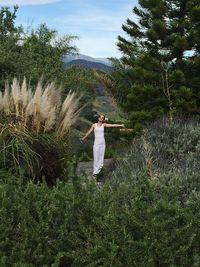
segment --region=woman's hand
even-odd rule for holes
[[[94,126],[93,123],[91,127],[86,134],[81,138],[79,139],[82,141],[84,141],[91,133],[94,129]]]
[[[82,133],[80,133],[79,136],[80,141],[83,142],[85,140],[86,136]]]
[[[86,138],[86,136],[81,136],[83,137],[80,137],[81,142],[83,142]]]

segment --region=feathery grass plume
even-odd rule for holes
[[[3,95],[1,91],[0,92],[0,110],[3,110]]]
[[[59,122],[57,127],[56,134],[57,137],[62,138],[64,134],[64,133],[69,131],[71,126],[74,124],[77,119],[79,114],[82,109],[83,108],[78,109],[78,104],[81,97],[77,97],[75,93],[73,92],[69,92],[62,106],[62,107],[59,118]]]
[[[56,121],[56,107],[53,107],[49,112],[49,116],[47,118],[45,122],[44,128],[44,132],[45,132],[52,129]]]
[[[57,88],[54,82],[49,83],[44,87],[42,86],[42,82],[40,78],[33,95],[31,88],[28,87],[27,82],[25,76],[24,78],[21,87],[17,79],[14,77],[11,88],[11,93],[8,82],[6,82],[5,89],[4,93],[0,93],[0,109],[8,115],[13,112],[15,116],[14,122],[31,129],[37,132],[45,132],[49,130],[56,129],[56,135],[59,137],[63,137],[64,133],[68,131],[74,122],[75,122],[80,111],[78,109],[78,104],[81,97],[77,97],[75,93],[70,91],[61,107],[61,87]],[[57,116],[59,119],[55,120]]]
[[[51,95],[51,100],[50,98],[52,105],[53,105],[59,108],[61,105],[61,92],[62,86],[59,86],[56,90],[54,86],[54,89]]]
[[[21,88],[21,99],[22,107],[21,109],[22,117],[24,117],[25,110],[29,102],[31,101],[32,97],[32,92],[31,88],[28,88],[26,80],[26,79],[24,76],[23,82]]]
[[[31,105],[33,117],[32,122],[32,128],[36,130],[36,132],[39,132],[41,123],[42,121],[41,111],[42,97],[42,82],[43,81],[39,80],[38,84],[37,84],[35,92],[31,101],[32,103],[32,105]]]
[[[59,98],[56,98],[56,93],[55,84],[53,83],[49,83],[51,84],[47,84],[47,85],[43,92],[42,97],[42,103],[41,112],[44,119],[47,119],[49,115],[49,112],[53,109],[51,108],[57,107],[59,106],[58,99]],[[55,96],[55,99],[52,98],[54,98]]]
[[[112,92],[111,92],[114,86],[114,84],[111,78],[108,74],[104,73],[100,73],[95,70],[94,71],[94,75],[97,80],[104,86],[105,90],[105,94],[109,99],[113,106],[117,109],[119,109],[119,106],[116,99],[112,94]]]
[[[7,115],[11,113],[11,108],[12,104],[10,96],[10,90],[8,82],[5,83],[5,88],[3,96],[3,110]]]
[[[114,85],[110,77],[105,73],[99,73],[96,71],[94,71],[94,74],[97,80],[101,82],[106,88],[112,88]]]
[[[45,120],[47,120],[49,116],[49,114],[52,108],[55,108],[53,107],[52,107],[50,101],[49,102],[48,98],[43,98],[40,106],[40,107],[41,123],[45,123]]]
[[[42,131],[46,131],[52,129],[52,128],[55,123],[56,114],[58,106],[60,105],[60,101],[61,97],[57,91],[56,92],[55,84],[53,83],[47,84],[44,90],[43,90],[42,86],[41,81],[39,81],[36,88],[34,95],[27,106],[26,111],[26,124],[31,124],[31,127],[37,131],[37,132]]]
[[[70,106],[73,100],[74,95],[75,94],[70,92],[72,91],[70,91],[67,96],[65,100],[62,105],[60,113],[59,118],[58,124],[56,132],[57,137],[59,137],[63,136],[65,127],[66,126],[69,119],[70,118],[66,118],[68,114],[67,113],[70,108]]]
[[[56,83],[51,82],[50,84],[47,84],[42,95],[42,103],[41,110],[40,110],[43,121],[43,129],[45,133],[48,130],[52,129],[52,128],[56,121],[56,113],[57,113],[60,106],[61,100],[61,93],[60,86],[57,90],[55,84]]]
[[[20,114],[20,105],[21,95],[19,81],[18,83],[16,76],[13,80],[13,81],[11,85],[11,96],[14,104],[16,117],[18,117]]]
[[[40,109],[42,97],[42,84],[41,80],[40,80],[37,85],[36,88],[35,92],[32,99],[33,101],[33,114],[35,115],[40,112]]]
[[[61,86],[58,88],[57,89],[54,82],[50,82],[52,83],[46,85],[46,89],[45,87],[42,97],[43,98],[47,98],[50,102],[52,107],[59,107],[61,103]]]

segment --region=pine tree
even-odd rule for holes
[[[199,113],[198,106],[200,99],[199,89],[200,81],[198,77],[198,73],[200,66],[200,9],[199,0],[139,0],[139,5],[133,8],[133,12],[138,18],[137,22],[128,18],[122,28],[129,38],[118,36],[118,47],[122,54],[121,62],[124,66],[123,77],[125,73],[129,78],[129,88],[124,79],[119,80],[115,75],[116,67],[114,63],[113,75],[116,79],[116,88],[114,92],[117,96],[120,82],[120,90],[126,90],[126,97],[122,100],[125,110],[129,112],[132,120],[135,125],[137,122],[139,127],[141,123],[167,113],[173,118],[174,113],[180,112],[187,114],[195,114]]]

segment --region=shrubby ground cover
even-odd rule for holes
[[[105,183],[100,187],[84,176],[78,177],[72,171],[66,182],[58,180],[55,186],[50,187],[44,182],[37,184],[30,181],[25,184],[18,178],[5,172],[1,171],[0,195],[0,236],[0,250],[1,266],[198,266],[200,261],[199,245],[200,239],[199,221],[200,217],[200,191],[198,169],[199,139],[199,123],[194,121],[183,122],[179,120],[170,125],[165,120],[161,120],[146,129],[143,135],[134,140],[130,149],[124,153]]]

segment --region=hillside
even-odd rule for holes
[[[72,65],[79,65],[89,68],[91,68],[103,70],[110,70],[111,68],[111,67],[105,64],[98,62],[90,61],[82,59],[75,59],[77,60],[73,60],[69,62],[65,63],[65,66],[66,68],[71,66]]]
[[[63,58],[64,63],[68,63],[74,60],[80,60],[78,59],[85,60],[91,62],[103,63],[104,64],[108,66],[111,66],[112,65],[109,59],[107,58],[95,58],[87,55],[79,54],[70,54],[68,55],[64,55]]]

